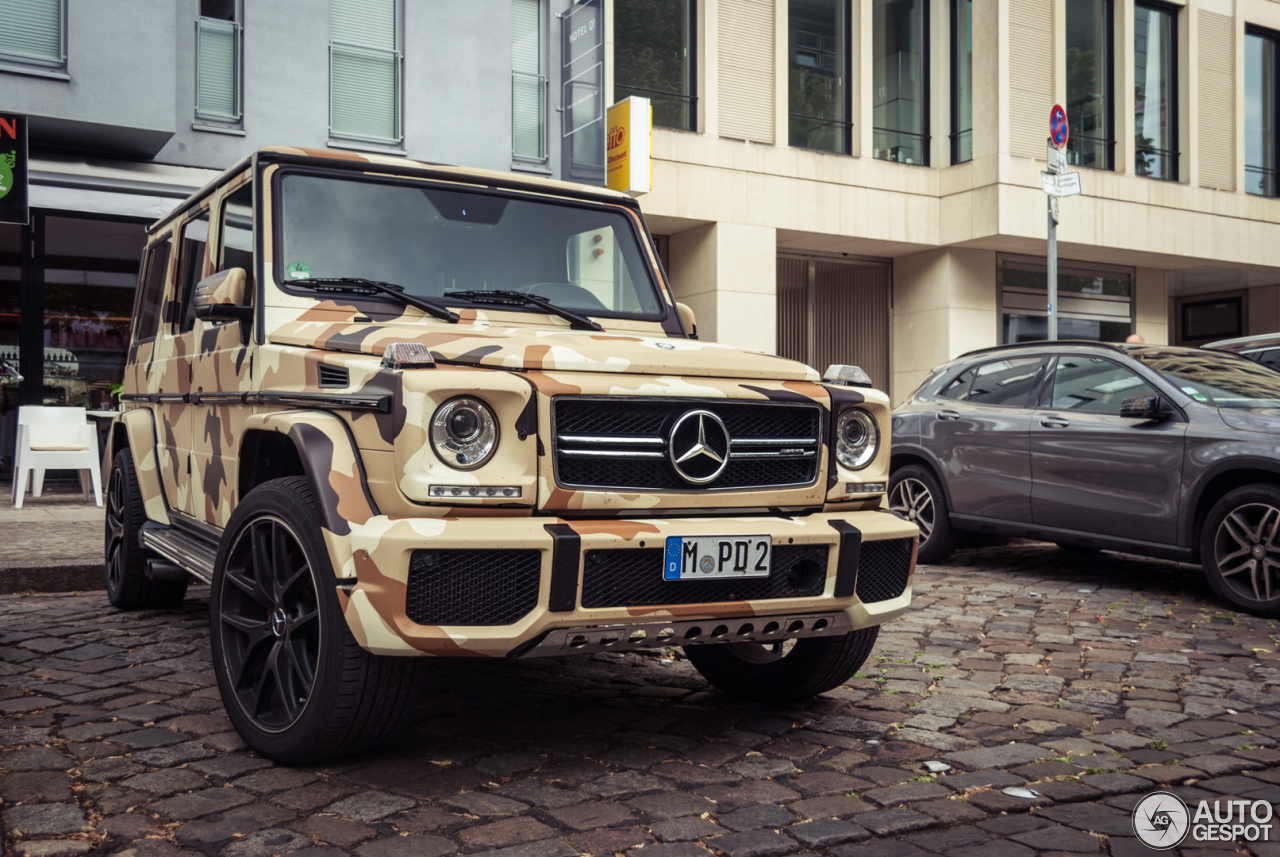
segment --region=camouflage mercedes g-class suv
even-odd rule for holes
[[[831,384],[802,364],[695,339],[692,313],[675,301],[635,201],[602,189],[377,156],[282,147],[258,151],[151,227],[141,274],[120,413],[107,446],[106,582],[111,603],[123,608],[163,607],[182,600],[191,577],[209,583],[214,668],[227,712],[249,746],[287,763],[315,760],[368,747],[405,721],[421,656],[531,658],[681,645],[695,668],[724,691],[759,700],[793,700],[836,687],[859,669],[883,624],[908,608],[917,529],[879,508],[888,474],[889,404],[854,367],[837,367]]]

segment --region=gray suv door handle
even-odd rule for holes
[[[1065,419],[1054,417],[1042,417],[1040,420],[1040,424],[1047,428],[1065,428],[1070,425],[1069,421]]]
[[[960,418],[959,412],[952,410],[940,410],[937,414],[937,419],[947,421],[956,420]]]

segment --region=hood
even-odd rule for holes
[[[1235,429],[1280,434],[1280,408],[1219,408],[1219,414],[1225,423]]]
[[[820,375],[802,363],[713,342],[645,337],[637,334],[486,326],[399,324],[360,324],[294,320],[277,327],[269,337],[273,343],[380,356],[391,342],[418,342],[427,347],[437,362],[505,369],[576,371],[584,372],[754,379],[820,381]]]

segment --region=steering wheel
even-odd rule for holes
[[[539,297],[568,309],[579,310],[593,310],[608,311],[607,307],[589,290],[564,282],[539,282],[512,289],[515,291]]]

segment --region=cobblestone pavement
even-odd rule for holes
[[[137,857],[195,853],[243,856],[279,854],[440,857],[489,851],[503,857],[570,857],[641,852],[646,857],[775,857],[813,853],[835,857],[1017,857],[1038,852],[1136,854],[1129,811],[1141,795],[1165,785],[1186,799],[1223,796],[1280,802],[1280,661],[1276,623],[1224,610],[1191,567],[1106,555],[1076,559],[1048,545],[963,551],[950,566],[919,569],[913,611],[883,630],[873,659],[847,686],[795,708],[747,705],[709,690],[685,660],[662,653],[521,661],[439,663],[426,678],[431,693],[418,725],[384,752],[306,769],[278,767],[244,750],[222,709],[209,663],[206,590],[198,588],[179,611],[124,614],[109,609],[102,594],[0,597],[0,783],[6,844],[12,855],[115,853]],[[1027,783],[1041,798],[1009,797],[1002,788]],[[1280,854],[1270,845],[1252,846],[1256,855]],[[936,775],[927,761],[951,766]]]

